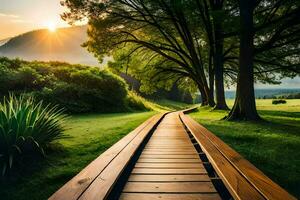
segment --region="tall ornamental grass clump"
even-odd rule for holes
[[[0,105],[0,165],[3,175],[12,167],[16,160],[25,154],[33,155],[37,153],[44,155],[44,147],[54,140],[61,138],[64,128],[63,124],[67,116],[63,114],[63,110],[59,109],[55,106],[48,105],[44,106],[41,101],[37,102],[31,97],[26,98],[22,94],[19,98],[11,94],[8,98],[4,98],[4,101]]]

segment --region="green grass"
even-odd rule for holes
[[[300,100],[287,100],[287,104],[277,105],[272,105],[272,100],[257,100],[257,106],[259,113],[266,121],[257,123],[251,122],[231,122],[220,120],[228,113],[223,111],[212,111],[208,108],[200,108],[198,112],[189,114],[196,120],[202,124],[228,144],[262,171],[273,180],[300,199],[300,130]],[[233,100],[228,101],[229,106],[232,106]]]
[[[164,100],[157,102],[151,102],[141,98],[141,101],[144,101],[154,110],[149,112],[129,113],[105,114],[92,114],[76,115],[67,120],[67,131],[65,131],[65,138],[60,139],[48,149],[46,159],[41,159],[35,163],[28,161],[19,168],[12,171],[10,177],[0,181],[0,195],[1,199],[10,200],[34,200],[47,199],[53,193],[80,171],[103,152],[136,127],[150,117],[156,113],[185,108],[190,105],[172,101]]]
[[[1,199],[24,200],[35,200],[46,199],[54,192],[75,175],[88,164],[108,148],[144,121],[151,116],[155,114],[155,112],[143,112],[139,113],[104,114],[94,114],[73,116],[68,120],[67,125],[68,129],[64,134],[68,137],[58,140],[58,141],[48,154],[46,159],[36,163],[26,163],[22,169],[15,170],[12,176],[8,179],[2,180],[0,184],[0,193]]]
[[[188,104],[186,103],[173,101],[165,99],[164,99],[157,101],[153,102],[154,106],[153,107],[154,110],[159,111],[167,110],[168,111],[174,111],[183,109],[193,106],[192,104]]]

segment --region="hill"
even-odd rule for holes
[[[46,29],[37,30],[25,33],[21,35],[12,38],[7,41],[5,40],[1,40],[0,47],[0,56],[6,56],[12,58],[18,57],[27,60],[57,61],[62,61],[66,62],[93,65],[99,65],[97,59],[85,49],[80,45],[85,41],[87,37],[86,31],[87,27],[85,26],[75,26],[77,27],[59,28],[55,32],[51,32]]]

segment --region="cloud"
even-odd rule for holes
[[[29,20],[15,19],[11,19],[10,22],[15,23],[31,23],[33,22]]]
[[[0,17],[14,18],[15,19],[20,17],[21,16],[10,14],[0,13]]]
[[[28,20],[21,19],[19,15],[10,14],[0,13],[0,18],[8,18],[5,20],[7,20],[12,23],[32,23],[32,21]]]

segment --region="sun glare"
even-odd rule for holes
[[[56,24],[53,22],[48,22],[47,25],[48,30],[51,32],[55,32],[56,30]]]

